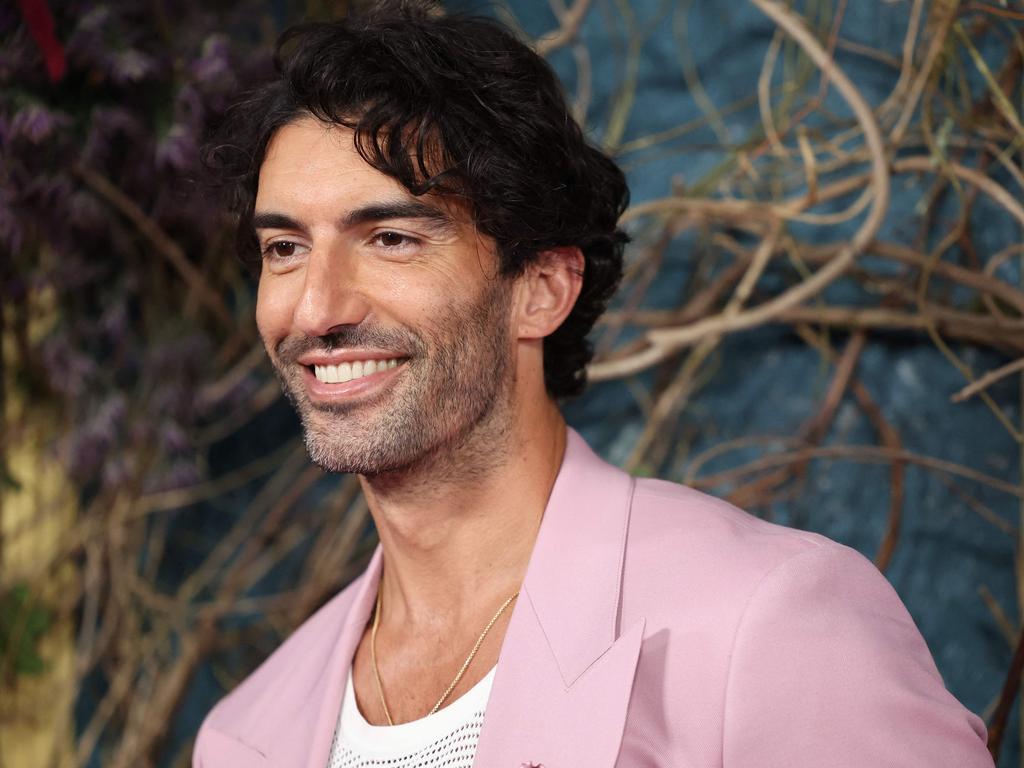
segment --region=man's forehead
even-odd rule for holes
[[[375,208],[402,208],[439,221],[441,213],[452,223],[474,225],[470,206],[460,197],[432,192],[416,196],[395,178],[373,167],[359,154],[355,144],[355,132],[346,126],[327,123],[312,117],[302,117],[279,128],[268,143],[257,181],[256,207],[257,211],[299,201],[304,198],[327,202],[332,194],[364,207],[368,200]]]
[[[359,154],[355,147],[353,131],[344,126],[325,123],[309,116],[288,123],[277,129],[268,142],[260,168],[258,181],[261,188],[277,181],[306,176],[333,175],[338,173],[363,175],[371,178],[376,175],[382,177],[379,182],[399,184],[368,164]]]

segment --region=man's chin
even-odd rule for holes
[[[312,462],[326,471],[336,473],[372,474],[393,464],[394,435],[390,440],[386,437],[391,431],[368,413],[354,413],[358,408],[353,404],[310,404],[306,403],[299,411],[305,445]]]
[[[402,468],[403,462],[396,457],[380,450],[380,446],[373,446],[363,442],[362,444],[344,443],[307,432],[304,436],[306,449],[311,461],[326,472],[356,474],[368,477],[373,477],[398,471]],[[349,450],[339,450],[341,445],[348,446]]]

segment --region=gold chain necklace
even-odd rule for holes
[[[507,598],[489,622],[477,640],[473,648],[455,677],[428,714],[432,715],[438,711],[462,678],[479,649],[487,634],[507,607],[520,594],[518,589],[514,594]],[[376,639],[382,602],[382,591],[378,586],[378,591],[375,611],[371,634],[371,655],[373,670],[381,704],[389,725],[394,725],[385,698],[377,662],[376,651]]]

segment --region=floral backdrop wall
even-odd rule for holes
[[[770,519],[823,532],[872,556],[909,606],[951,691],[986,719],[1000,767],[1021,763],[1018,691],[1024,660],[1020,528],[1024,505],[1024,237],[1024,8],[1015,3],[920,0],[694,2],[688,0],[514,0],[446,6],[499,16],[532,40],[559,72],[578,119],[628,173],[635,201],[623,219],[632,237],[623,289],[593,338],[598,351],[588,394],[564,405],[567,417],[603,455],[632,471],[690,483]],[[202,171],[199,147],[235,92],[270,75],[273,39],[289,22],[340,17],[351,10],[348,2],[20,1],[0,11],[0,766],[184,766],[204,712],[321,603],[358,573],[376,542],[354,478],[326,476],[308,463],[292,416],[262,355],[253,321],[254,283],[233,257],[233,230]]]

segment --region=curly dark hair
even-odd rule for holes
[[[565,322],[544,340],[545,385],[551,397],[562,398],[580,393],[586,384],[586,366],[594,353],[586,337],[621,279],[625,235],[616,224],[630,197],[624,175],[611,159],[589,143],[572,115],[554,72],[543,59],[496,21],[467,15],[439,15],[426,5],[402,3],[330,23],[308,23],[288,29],[279,39],[275,56],[278,78],[246,95],[231,107],[205,153],[207,165],[228,193],[229,207],[238,215],[240,256],[258,274],[259,252],[251,226],[259,172],[268,143],[278,128],[308,115],[353,129],[357,151],[373,167],[397,180],[414,194],[456,195],[468,206],[477,229],[496,241],[502,275],[516,276],[545,249],[579,246],[585,259],[582,292]]]

